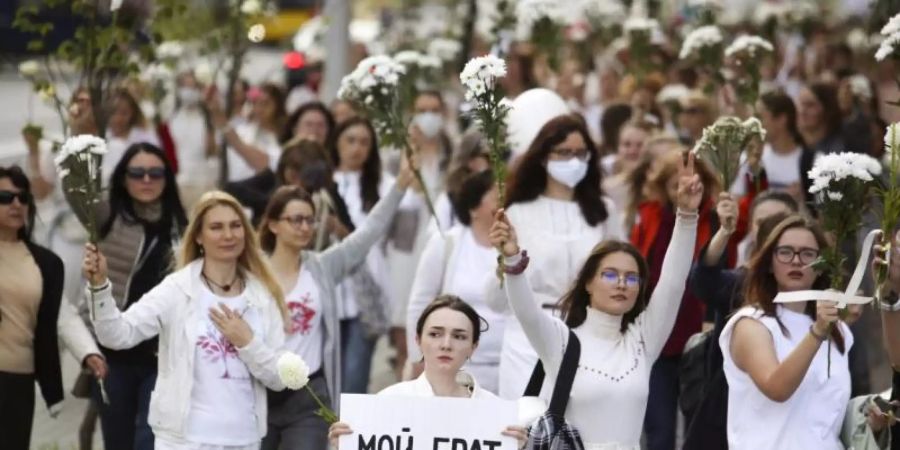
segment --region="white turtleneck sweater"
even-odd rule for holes
[[[662,274],[646,308],[624,332],[620,331],[623,318],[588,307],[586,321],[573,329],[581,343],[581,354],[566,413],[566,420],[577,428],[588,448],[621,449],[638,449],[647,403],[651,366],[659,355],[674,325],[691,265],[696,234],[696,218],[679,217],[663,263]],[[512,309],[528,339],[542,361],[547,374],[541,396],[549,401],[568,339],[568,327],[564,322],[545,313],[534,298],[526,272],[522,275],[507,275],[506,292]],[[516,264],[521,256],[506,259],[506,265]]]

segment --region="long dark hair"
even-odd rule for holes
[[[598,161],[598,152],[582,120],[572,115],[562,115],[553,119],[543,126],[527,151],[521,158],[513,170],[508,185],[506,207],[516,203],[528,202],[539,197],[546,190],[548,176],[545,165],[554,146],[560,144],[572,133],[579,133],[584,140],[589,154],[587,174],[574,188],[574,200],[578,203],[583,217],[589,225],[594,226],[606,220],[609,214],[602,199],[601,178]]]
[[[115,167],[110,178],[109,199],[110,213],[107,219],[100,229],[100,237],[105,238],[111,230],[114,223],[121,215],[126,214],[130,220],[144,221],[135,214],[134,203],[127,191],[125,183],[126,172],[131,159],[141,152],[153,155],[163,162],[165,174],[165,184],[159,200],[162,208],[162,213],[158,223],[159,229],[165,232],[171,231],[180,237],[187,225],[187,216],[179,195],[174,171],[163,150],[149,143],[144,142],[131,145],[126,151],[119,162]]]
[[[840,132],[842,127],[843,121],[842,115],[837,97],[837,91],[835,87],[829,84],[821,82],[814,82],[806,86],[809,90],[816,98],[821,105],[823,109],[826,131],[826,136],[829,137]]]
[[[30,182],[27,176],[18,165],[12,165],[8,167],[0,167],[0,179],[4,178],[8,178],[16,188],[20,189],[21,192],[27,194],[28,200],[26,205],[27,209],[27,220],[24,226],[18,230],[17,237],[25,243],[31,243],[36,213],[33,196],[31,195]]]
[[[482,322],[486,323],[473,307],[460,298],[454,295],[441,295],[434,299],[423,311],[419,317],[416,324],[416,336],[421,338],[425,323],[428,317],[435,311],[446,308],[463,313],[471,322],[473,330],[473,344],[479,343],[481,333],[487,329],[482,330],[481,325]]]
[[[760,95],[760,101],[766,109],[770,112],[772,116],[779,116],[786,115],[788,130],[791,136],[799,146],[806,146],[797,124],[797,110],[794,101],[786,93],[779,91],[771,91]]]
[[[335,120],[332,113],[324,103],[316,101],[306,103],[301,106],[293,113],[289,116],[285,124],[280,140],[281,144],[286,144],[294,138],[294,130],[297,124],[304,115],[309,112],[318,112],[324,116],[328,130],[326,134],[326,141],[335,129]]]
[[[778,293],[778,289],[773,270],[773,257],[779,241],[786,231],[793,229],[803,229],[811,231],[821,251],[829,246],[825,234],[817,223],[812,219],[799,214],[793,214],[785,218],[772,229],[765,240],[758,248],[749,261],[748,268],[744,289],[745,306],[751,306],[761,309],[765,315],[776,318],[783,333],[787,336],[788,332],[777,316],[775,304],[773,300]],[[821,271],[810,289],[817,290],[826,290],[829,286],[829,275],[828,271]],[[831,336],[840,352],[844,352],[844,341],[839,327],[832,327]],[[805,314],[815,321],[816,315],[816,303],[811,301],[806,303]]]
[[[340,123],[332,134],[328,147],[336,168],[340,166],[340,158],[338,147],[340,138],[349,128],[359,125],[366,127],[371,138],[371,143],[368,156],[362,167],[360,181],[361,187],[360,192],[362,201],[363,211],[369,212],[380,199],[378,190],[381,179],[382,168],[375,131],[370,121],[361,117],[353,117]]]
[[[645,309],[647,304],[647,283],[649,271],[646,261],[637,249],[629,243],[615,240],[607,240],[596,245],[580,270],[573,286],[559,301],[562,319],[571,329],[580,325],[586,320],[587,308],[591,306],[590,296],[587,287],[596,275],[604,258],[612,254],[621,252],[627,254],[633,258],[637,264],[641,281],[637,298],[634,307],[623,315],[620,331],[624,333],[627,329]]]
[[[257,229],[261,249],[267,253],[273,253],[278,238],[274,234],[269,227],[270,223],[278,221],[285,208],[290,202],[295,200],[304,202],[308,204],[315,214],[315,206],[311,195],[301,187],[297,186],[281,186],[272,195],[263,215],[263,218]]]

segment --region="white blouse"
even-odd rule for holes
[[[566,412],[566,420],[579,430],[587,448],[622,449],[638,449],[646,410],[651,366],[659,355],[673,328],[690,269],[696,235],[696,219],[678,218],[663,264],[662,274],[645,310],[622,332],[622,317],[610,315],[588,307],[585,322],[573,329],[581,344],[580,358]],[[507,275],[506,294],[515,315],[522,324],[529,343],[539,355],[547,374],[541,396],[549,403],[569,335],[569,327],[558,318],[550,317],[536,303],[529,281],[536,267],[529,266],[526,272],[520,275]],[[506,265],[516,264],[519,257],[507,258]],[[537,262],[525,246],[533,263]]]
[[[554,306],[568,290],[591,251],[597,244],[606,239],[623,239],[620,215],[611,201],[603,198],[608,212],[608,220],[592,226],[585,221],[578,203],[541,196],[533,201],[513,204],[506,211],[507,216],[516,229],[520,248],[526,249],[531,259],[531,266],[527,275],[537,305]],[[511,317],[507,320],[500,366],[500,396],[513,401],[521,396],[538,358],[515,317]],[[505,296],[496,277],[490,277],[487,283],[487,300],[489,305],[497,311],[508,311]],[[547,316],[551,317],[549,310],[545,310]]]
[[[777,359],[782,362],[806,336],[814,320],[808,316],[777,305],[776,312],[778,318],[763,316],[762,311],[752,307],[741,308],[727,323],[719,339],[724,359],[724,372],[729,385],[727,429],[729,448],[736,450],[749,449],[771,449],[775,450],[812,449],[822,450],[843,449],[840,439],[840,433],[851,390],[848,353],[854,342],[852,333],[847,325],[840,321],[840,329],[845,342],[845,350],[842,354],[835,345],[831,345],[831,368],[828,372],[828,343],[821,344],[799,387],[786,402],[777,402],[766,397],[753,382],[749,375],[737,367],[731,355],[730,346],[735,325],[741,319],[757,320],[771,332]]]
[[[333,176],[339,194],[347,207],[348,213],[355,227],[361,226],[369,213],[363,210],[361,194],[361,171],[335,171]],[[391,293],[390,275],[383,244],[379,243],[373,246],[366,257],[365,263],[374,280],[381,289],[385,296],[390,297]],[[359,308],[355,296],[352,278],[347,278],[337,287],[343,307],[339,310],[344,312],[342,319],[349,319],[356,318],[359,314]],[[389,192],[395,181],[394,177],[383,171],[378,188],[380,198],[384,198]]]
[[[268,155],[268,167],[274,171],[281,153],[281,147],[275,134],[267,130],[263,129],[254,122],[247,122],[235,125],[235,132],[244,143],[257,147]],[[228,181],[237,181],[249,178],[256,174],[258,171],[251,167],[234,147],[228,146],[227,150],[228,172]]]
[[[410,361],[418,361],[422,356],[414,341],[416,324],[420,315],[431,301],[441,294],[456,295],[471,305],[487,324],[488,328],[481,333],[479,343],[466,369],[480,380],[485,389],[496,393],[498,386],[498,370],[504,333],[506,314],[497,312],[489,308],[484,297],[483,287],[489,277],[495,277],[496,253],[492,247],[483,247],[478,243],[469,227],[457,225],[442,235],[435,233],[426,245],[419,262],[410,296],[406,319],[407,341]]]

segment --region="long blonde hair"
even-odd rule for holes
[[[215,190],[203,194],[193,208],[190,219],[184,234],[178,264],[179,269],[184,267],[196,260],[203,257],[202,251],[197,239],[202,229],[204,217],[209,210],[216,206],[225,206],[230,208],[239,216],[245,235],[244,249],[237,262],[239,274],[251,274],[260,280],[275,300],[286,326],[288,314],[283,291],[279,284],[276,280],[269,265],[261,252],[257,235],[253,229],[240,204],[235,198],[224,192]]]

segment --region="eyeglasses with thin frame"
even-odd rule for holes
[[[776,248],[774,254],[777,261],[788,265],[794,261],[795,257],[799,257],[801,264],[807,265],[811,264],[817,260],[820,254],[819,250],[805,247],[798,250],[789,246],[781,246]]]
[[[312,228],[315,224],[316,220],[314,216],[309,215],[295,214],[297,215],[286,216],[280,217],[278,220],[287,222],[291,225],[298,228],[305,224]]]
[[[15,199],[17,199],[21,205],[27,205],[31,203],[31,194],[24,191],[16,192],[5,190],[0,190],[0,205],[7,205],[12,204]]]
[[[126,175],[133,180],[144,180],[148,175],[150,179],[155,181],[163,179],[165,176],[165,169],[162,167],[128,167],[126,170]]]
[[[584,148],[575,149],[565,148],[554,148],[549,152],[554,156],[556,160],[570,160],[574,158],[583,161],[587,161],[589,158],[589,153],[588,149]]]
[[[627,288],[635,288],[640,285],[641,279],[639,275],[635,273],[627,273],[621,274],[613,270],[604,270],[600,272],[601,281],[611,286],[617,286],[622,283]]]

